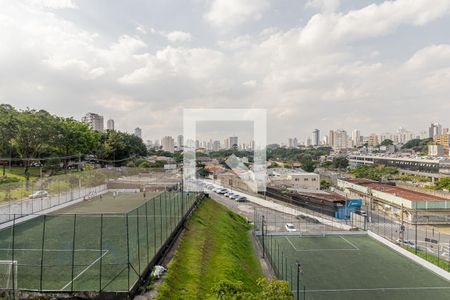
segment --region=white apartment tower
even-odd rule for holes
[[[113,119],[109,119],[108,121],[107,119],[107,130],[115,130],[115,123]]]
[[[352,132],[352,136],[351,138],[353,146],[356,147],[360,146],[361,142],[360,144],[360,130],[356,129],[355,128]]]
[[[320,142],[320,130],[318,129],[313,129],[315,130],[311,133],[313,134],[312,137],[312,145],[315,146],[319,146]]]
[[[175,145],[173,137],[169,136],[166,136],[161,140],[162,150],[169,152],[174,153],[174,149]]]
[[[99,115],[95,113],[88,113],[83,117],[82,117],[81,121],[86,124],[92,129],[96,131],[103,132],[104,130],[104,120],[103,116]]]

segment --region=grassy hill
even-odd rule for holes
[[[242,217],[232,212],[223,206],[210,199],[205,199],[188,223],[187,228],[181,239],[180,244],[173,259],[170,264],[164,281],[159,288],[158,299],[206,299],[211,298],[211,290],[220,280],[241,281],[245,289],[250,293],[258,292],[259,288],[256,283],[257,279],[263,276],[248,233],[250,226]]]

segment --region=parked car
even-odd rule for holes
[[[220,190],[216,193],[221,194],[225,194],[229,191],[226,189],[218,189]]]
[[[287,223],[286,222],[285,227],[288,232],[296,232],[297,230],[293,224],[291,223]]]
[[[248,200],[247,197],[243,196],[239,196],[234,199],[238,202],[246,202]]]
[[[237,194],[232,194],[234,195],[230,196],[230,199],[234,199],[234,200],[239,197],[241,196]]]
[[[234,195],[232,192],[228,192],[223,195],[226,197],[232,198],[230,197]]]
[[[34,199],[48,197],[48,192],[43,190],[42,190],[35,192],[29,196],[30,199]]]

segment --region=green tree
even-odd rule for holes
[[[9,157],[12,152],[12,139],[16,132],[16,119],[17,111],[10,105],[5,104],[1,104],[0,107],[0,157]],[[3,162],[3,176],[7,175],[6,174],[6,162]]]
[[[390,139],[386,139],[384,140],[379,144],[382,146],[386,146],[393,145],[393,141]]]
[[[56,130],[52,125],[54,124],[54,117],[47,112],[42,110],[38,111],[28,109],[17,114],[17,125],[15,134],[12,140],[14,146],[20,158],[24,159],[25,173],[26,180],[29,181],[30,175],[29,171],[30,165],[30,159],[37,158],[43,153],[50,144],[51,139],[55,136]]]
[[[344,169],[348,167],[349,166],[349,162],[347,158],[342,156],[340,156],[335,158],[334,157],[333,162],[334,168],[340,169]]]

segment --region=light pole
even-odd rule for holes
[[[297,268],[297,292],[296,299],[299,300],[300,300],[300,273],[303,274],[303,269],[300,263],[298,261],[296,262]]]

